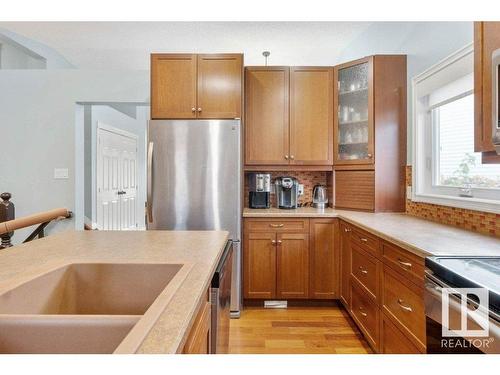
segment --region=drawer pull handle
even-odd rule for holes
[[[411,312],[413,311],[411,307],[409,306],[407,306],[403,304],[405,302],[401,299],[397,299],[399,300],[397,301],[399,305],[404,311]]]
[[[412,263],[406,262],[405,262],[402,260],[398,258],[398,262],[402,268],[407,269],[411,269],[412,267]]]
[[[368,274],[368,271],[366,270],[361,266],[359,266],[359,271],[360,269],[361,273],[366,274]]]
[[[368,242],[368,239],[364,238],[360,238],[360,241],[365,243]]]
[[[282,224],[269,224],[270,227],[275,228],[280,228],[284,226],[284,224],[280,223]]]
[[[364,310],[363,307],[359,307],[360,313],[363,317],[367,317],[368,315],[367,313],[362,310]]]

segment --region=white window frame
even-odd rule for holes
[[[436,176],[436,166],[438,162],[438,153],[436,141],[436,134],[437,128],[432,120],[420,121],[424,124],[419,124],[418,118],[424,114],[418,110],[420,106],[417,94],[417,85],[428,78],[467,56],[473,54],[473,44],[471,43],[412,79],[412,129],[413,139],[412,162],[412,187],[411,200],[417,202],[422,202],[494,213],[500,213],[500,193],[497,189],[477,188],[472,188],[473,197],[459,197],[460,188],[456,187],[437,185]],[[472,93],[472,91],[459,95],[449,100],[449,102]],[[429,132],[422,128],[430,122],[433,129]],[[424,191],[430,179],[431,191]],[[431,141],[431,147],[426,146],[426,142]],[[429,111],[423,116],[431,116],[431,112]],[[478,192],[481,197],[475,197]]]

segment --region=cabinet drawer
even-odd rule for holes
[[[384,263],[392,267],[396,271],[408,278],[412,281],[419,285],[423,283],[424,275],[424,261],[423,259],[400,248],[384,241],[382,244],[382,254]]]
[[[406,337],[404,333],[397,328],[385,314],[382,314],[381,321],[381,330],[380,337],[381,335],[380,354],[419,354],[421,353],[415,345]]]
[[[309,232],[309,219],[291,219],[261,220],[257,220],[253,219],[251,220],[246,220],[246,230],[256,232],[260,231],[264,231],[268,232],[271,230],[282,232],[286,231],[305,232]]]
[[[380,243],[379,239],[375,236],[368,233],[358,228],[353,228],[351,235],[351,242],[365,250],[369,253],[377,257],[379,256],[380,252]]]
[[[353,245],[351,255],[351,274],[354,279],[359,282],[369,295],[374,299],[378,298],[378,293],[380,262],[375,258],[367,254],[355,245]]]
[[[425,349],[426,336],[425,335],[425,317],[423,295],[423,289],[412,283],[398,273],[394,271],[388,266],[384,266],[382,278],[382,309],[402,331],[419,349]]]
[[[368,296],[365,292],[354,284],[351,284],[351,315],[365,335],[366,339],[375,351],[378,351],[379,335],[380,323],[379,325],[380,311],[378,307]]]

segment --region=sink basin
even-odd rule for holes
[[[111,263],[76,263],[63,266],[23,283],[0,295],[0,353],[50,353],[55,354],[76,353],[89,354],[113,353],[120,345],[133,352],[155,320],[159,315],[190,268],[187,264]]]
[[[23,315],[15,316],[0,316],[0,354],[111,354],[139,320],[140,316],[101,316],[37,315],[33,316]]]
[[[0,295],[0,314],[42,314],[103,315],[143,315],[149,307],[182,267],[182,264],[153,264],[77,263],[64,266],[42,275],[24,283],[7,292]]]

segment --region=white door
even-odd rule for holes
[[[137,166],[137,137],[106,125],[98,124],[97,133],[97,164],[96,168],[97,198],[97,229],[102,230],[128,230],[137,229],[137,178],[136,174]]]

